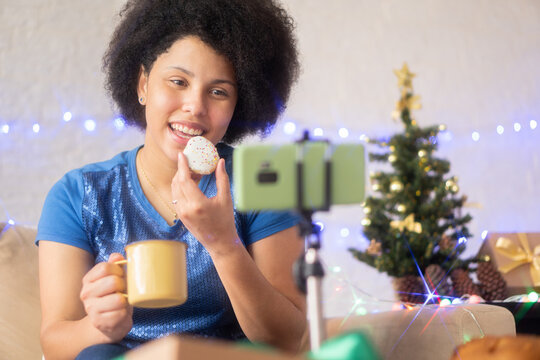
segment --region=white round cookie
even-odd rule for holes
[[[203,175],[211,174],[215,169],[219,160],[219,155],[213,143],[207,139],[201,136],[196,136],[189,140],[183,152],[186,157],[187,157],[189,168],[195,173]]]

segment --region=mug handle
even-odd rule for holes
[[[127,263],[127,259],[123,259],[125,260],[120,260],[113,262],[114,264],[119,265],[126,265]],[[121,295],[124,296],[127,300],[128,298],[128,297],[127,293],[120,292]]]

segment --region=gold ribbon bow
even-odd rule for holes
[[[406,229],[410,232],[422,233],[422,228],[421,223],[417,222],[414,221],[414,214],[410,214],[402,221],[397,220],[395,221],[391,221],[389,225],[393,228],[397,228],[401,233],[404,230],[402,229]]]
[[[530,264],[530,271],[534,286],[540,286],[540,245],[536,246],[532,252],[531,250],[526,235],[522,233],[518,233],[518,238],[521,246],[507,238],[503,237],[498,238],[495,244],[495,250],[502,255],[512,260],[512,262],[498,268],[499,271],[503,273],[507,273],[521,265],[526,264]]]

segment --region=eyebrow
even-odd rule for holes
[[[229,84],[234,87],[236,88],[237,87],[236,83],[230,80],[224,79],[216,79],[212,81],[211,84],[220,84],[224,83]],[[193,72],[179,66],[169,66],[170,69],[175,69],[180,71],[188,75],[188,76],[195,77],[195,75]]]

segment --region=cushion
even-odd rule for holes
[[[490,335],[499,336],[516,334],[514,318],[510,311],[502,307],[482,304],[461,305],[440,307],[432,304],[420,309],[392,311],[342,318],[328,319],[327,324],[327,331],[329,337],[348,331],[356,330],[364,332],[372,341],[382,358],[399,360],[410,359],[421,360],[450,359],[456,347],[474,338],[478,338]]]
[[[36,229],[15,225],[8,225],[0,223],[0,359],[40,359],[42,355],[40,344],[40,323],[41,317],[39,295],[38,268],[38,249],[34,244]]]

